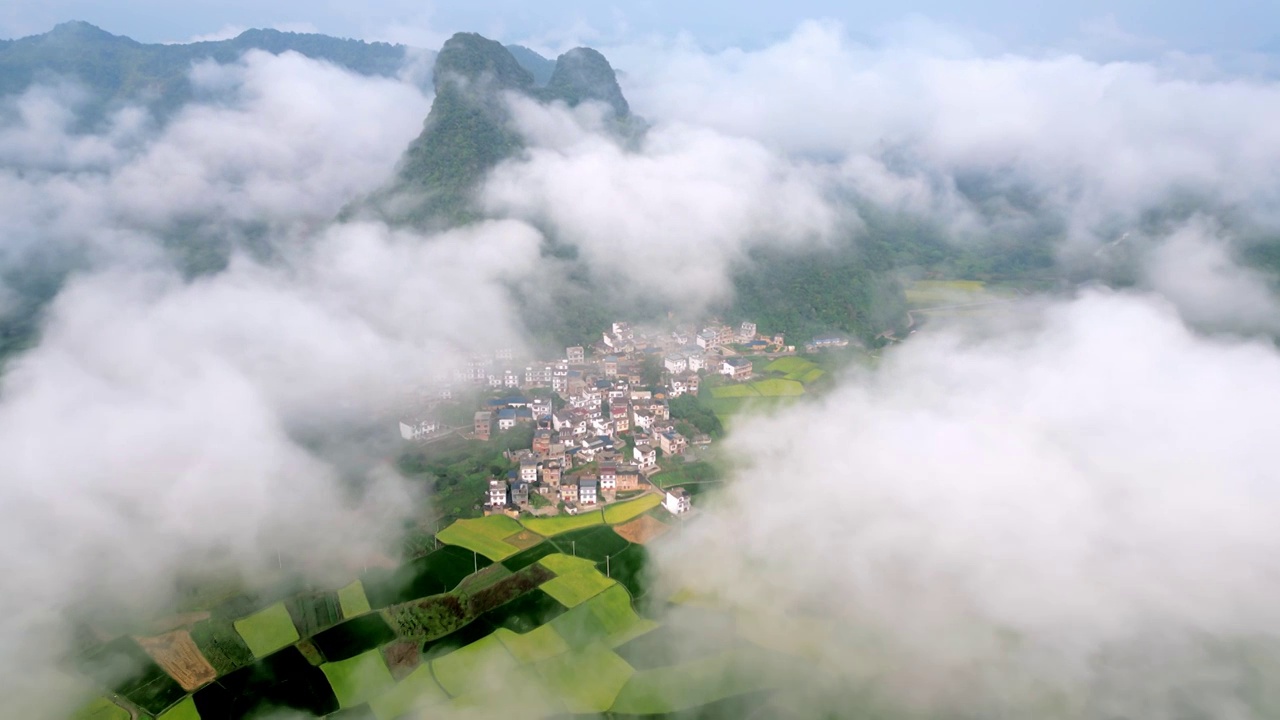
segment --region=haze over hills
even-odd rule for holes
[[[0,43],[0,96],[22,92],[37,82],[76,81],[88,94],[84,116],[90,125],[107,111],[131,103],[143,103],[160,115],[167,115],[194,98],[190,77],[192,63],[207,60],[220,63],[235,62],[248,50],[260,50],[276,54],[293,51],[310,58],[326,61],[363,75],[392,77],[403,70],[409,50],[403,46],[265,29],[248,29],[233,39],[182,44],[145,44],[108,32],[81,20],[62,23],[47,33]]]
[[[397,719],[420,698],[432,719],[694,712],[703,717],[1045,718],[1049,720],[1273,718],[1280,707],[1280,532],[1274,427],[1280,424],[1280,322],[1277,237],[1280,83],[1219,76],[1181,60],[1114,63],[1070,54],[982,52],[934,34],[870,46],[854,32],[815,20],[764,47],[708,51],[683,35],[567,52],[554,62],[467,32],[450,40],[429,86],[420,65],[383,73],[271,50],[141,71],[104,52],[101,104],[84,105],[93,75],[52,70],[0,99],[0,319],[20,342],[0,377],[0,565],[12,603],[0,617],[0,693],[13,717],[127,720],[130,700],[161,720],[254,720],[270,704],[341,718]],[[540,488],[604,489],[607,461],[657,467],[634,508],[474,521],[529,454],[545,456]],[[164,75],[188,73],[192,94],[151,96],[147,81]],[[686,487],[693,514],[651,506],[668,487]]]
[[[457,226],[485,217],[502,217],[502,213],[479,206],[484,180],[500,163],[520,157],[529,148],[512,115],[512,97],[522,97],[542,104],[560,103],[571,109],[589,101],[606,107],[605,135],[624,148],[645,142],[645,122],[633,116],[613,69],[602,53],[590,48],[577,48],[560,55],[544,87],[518,60],[529,56],[472,33],[459,33],[446,42],[436,61],[434,102],[421,135],[410,145],[392,183],[371,200],[379,217],[419,227]],[[719,308],[731,318],[759,317],[772,329],[801,336],[826,331],[848,332],[866,341],[907,321],[900,287],[882,273],[893,265],[890,254],[872,249],[881,237],[857,244],[846,234],[828,247],[793,250],[760,250],[736,269],[732,300]],[[533,296],[516,289],[528,328],[547,345],[586,342],[606,319],[623,311],[642,317],[660,317],[671,309],[665,306],[605,291],[614,278],[601,275],[576,258],[577,248],[548,222],[539,224],[550,240],[545,252],[562,263],[561,271],[574,282],[543,287]],[[806,299],[798,303],[796,292],[804,293]]]

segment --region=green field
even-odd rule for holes
[[[747,383],[743,384],[726,385],[717,387],[711,389],[711,394],[713,398],[718,399],[741,398],[760,397],[762,395],[753,387],[754,383]]]
[[[338,599],[344,618],[351,618],[369,612],[371,607],[364,590],[361,580],[357,580],[338,590]]]
[[[326,663],[320,667],[332,687],[341,708],[350,708],[368,701],[389,690],[395,683],[383,659],[381,652],[375,649],[343,661]]]
[[[783,397],[775,397],[767,398],[758,395],[751,397],[710,398],[704,402],[719,417],[727,423],[730,416],[748,411],[756,413],[767,412],[779,407],[783,407],[794,399]]]
[[[566,607],[572,608],[588,600],[615,584],[613,580],[606,578],[592,566],[589,570],[581,570],[560,575],[542,586],[542,590]]]
[[[284,647],[298,642],[300,637],[286,608],[284,603],[280,602],[254,614],[234,622],[234,627],[244,640],[256,658],[263,658]]]
[[[193,697],[189,696],[182,701],[160,715],[158,720],[201,720],[201,716],[197,710]],[[129,714],[125,711],[121,717],[128,718]]]
[[[524,526],[534,532],[549,537],[566,532],[594,525],[604,524],[603,511],[597,510],[592,512],[575,515],[561,515],[545,518],[532,518],[523,521]]]
[[[784,375],[800,372],[804,372],[817,366],[810,361],[800,357],[790,356],[775,359],[762,369],[767,373],[776,373]]]
[[[826,371],[815,363],[807,359],[795,356],[779,358],[768,364],[763,371],[769,374],[781,376],[782,379],[798,382],[805,385],[815,382],[826,374]],[[790,388],[788,392],[795,395],[794,388]]]
[[[719,386],[711,390],[712,401],[723,400],[763,398],[796,397],[804,394],[804,385],[800,381],[781,378],[768,378],[744,384]]]
[[[596,642],[581,650],[561,654],[538,663],[535,667],[538,674],[564,704],[568,712],[576,714],[603,713],[611,708],[620,691],[634,673],[634,669],[615,653]]]
[[[803,385],[800,381],[781,378],[770,378],[753,382],[751,387],[764,397],[793,397],[802,395],[806,392]]]
[[[796,380],[806,385],[811,384],[822,378],[827,372],[820,367],[814,367],[802,373],[797,373],[793,375],[789,374],[786,379]]]
[[[499,561],[519,552],[519,548],[502,541],[506,538],[518,533],[523,529],[517,521],[504,515],[493,515],[488,517],[466,520],[459,520],[437,534],[437,538],[440,542],[461,547],[475,551],[495,561]]]
[[[604,641],[609,647],[616,647],[659,626],[655,622],[639,617],[632,606],[630,596],[624,587],[616,584],[551,621],[557,631],[572,648],[583,648],[594,642]]]
[[[526,664],[536,662],[569,651],[569,646],[554,628],[549,624],[538,627],[530,632],[522,634],[500,627],[494,634],[518,661]]]
[[[434,679],[429,665],[423,664],[389,690],[368,703],[378,720],[395,720],[410,715],[413,711],[437,705],[447,701],[448,697]]]
[[[762,673],[744,671],[736,666],[734,652],[720,654],[683,663],[635,673],[619,693],[611,709],[614,713],[643,715],[669,713],[704,705],[726,698],[762,689]]]
[[[561,553],[556,553],[542,558],[537,562],[558,575],[563,575],[586,570],[594,570],[596,564],[588,559],[575,557]]]
[[[491,634],[484,638],[436,659],[431,664],[436,679],[447,692],[454,697],[487,692],[500,692],[503,688],[507,677],[519,667],[516,660],[495,635]]]
[[[603,510],[605,524],[619,524],[624,523],[637,517],[661,503],[661,497],[653,494],[648,494],[636,499],[608,506]]]
[[[129,720],[131,714],[106,698],[97,698],[79,709],[72,717],[72,720]],[[194,720],[200,720],[197,714]],[[173,716],[176,718],[181,716]]]

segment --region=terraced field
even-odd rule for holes
[[[239,617],[230,613],[254,609],[245,602],[216,608],[193,625],[155,638],[121,638],[90,652],[83,660],[91,668],[116,656],[144,666],[143,672],[110,689],[156,720],[216,720],[258,717],[269,711],[300,717],[367,718],[382,720],[490,707],[495,698],[515,698],[516,705],[502,707],[506,716],[540,718],[573,714],[658,714],[719,702],[765,688],[738,650],[694,659],[660,650],[681,633],[658,633],[659,623],[638,613],[634,600],[643,596],[647,550],[629,537],[659,543],[661,523],[648,516],[658,497],[646,496],[609,509],[552,523],[531,521],[524,525],[504,517],[461,522],[439,534],[446,547],[395,570],[377,572],[333,590],[301,593]],[[103,698],[83,707],[72,720],[125,720],[131,713]],[[630,662],[629,658],[668,658],[669,665]],[[517,533],[522,535],[523,551],[505,540]],[[142,642],[165,663],[156,664],[141,647]],[[200,687],[183,689],[171,674]],[[538,526],[551,537],[533,534]],[[625,538],[612,525],[625,526]]]

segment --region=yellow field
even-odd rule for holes
[[[518,552],[520,548],[508,543],[503,539],[522,532],[522,528],[517,521],[504,515],[495,515],[482,518],[459,520],[437,534],[437,538],[440,542],[470,549],[495,561],[500,561]]]
[[[604,509],[604,521],[608,524],[615,524],[624,523],[637,517],[660,504],[662,499],[657,495],[648,494],[639,498],[609,506]]]

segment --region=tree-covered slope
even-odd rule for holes
[[[393,184],[377,200],[385,213],[415,224],[431,222],[438,218],[464,222],[471,217],[470,194],[489,170],[522,148],[521,139],[509,125],[504,92],[530,92],[535,80],[501,44],[473,33],[458,33],[446,42],[437,56],[434,74],[435,98],[421,135],[412,142],[402,160]]]

